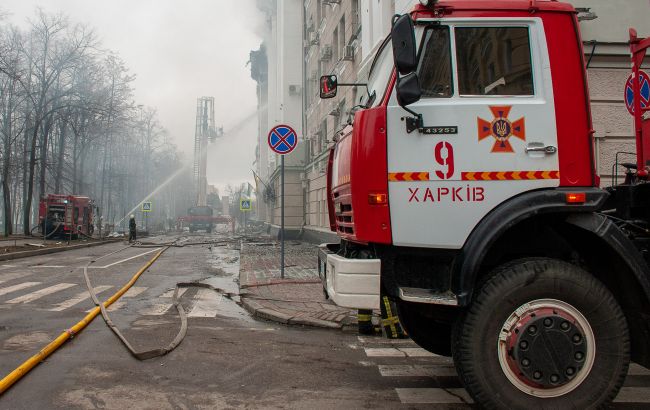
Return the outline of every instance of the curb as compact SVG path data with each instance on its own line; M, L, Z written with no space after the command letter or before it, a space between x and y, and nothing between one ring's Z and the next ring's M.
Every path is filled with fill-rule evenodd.
M254 317L279 323L289 325L298 325L331 329L344 329L343 324L335 322L318 319L307 317L292 316L270 309L264 307L258 303L245 297L241 297L241 305Z
M38 249L27 251L12 252L10 253L0 255L0 261L5 261L23 258L67 251L70 250L80 249L102 245L118 242L122 240L104 240L106 241L74 245L53 248L45 249Z

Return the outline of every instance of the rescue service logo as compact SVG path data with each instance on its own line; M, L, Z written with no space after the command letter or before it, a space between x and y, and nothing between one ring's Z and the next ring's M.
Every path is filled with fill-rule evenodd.
M491 122L478 117L478 139L481 141L489 137L496 139L491 151L493 153L514 153L514 150L509 140L513 136L524 141L526 140L525 133L525 118L523 117L513 122L508 119L512 106L489 106L494 118Z

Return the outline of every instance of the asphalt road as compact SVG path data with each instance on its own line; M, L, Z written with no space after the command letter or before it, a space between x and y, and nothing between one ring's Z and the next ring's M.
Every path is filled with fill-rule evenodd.
M0 409L101 409L303 408L320 409L343 408L472 408L471 401L459 382L449 359L431 355L408 341L392 341L336 331L284 326L252 320L236 303L209 289L190 288L181 297L189 317L187 336L178 348L164 357L141 361L134 359L111 332L100 317L0 397ZM91 259L122 248L125 244L111 244L0 264L0 378L8 373L64 330L80 320L93 305L86 296L81 267ZM180 321L171 304L171 290L178 281L203 281L231 293L237 291L238 242L234 240L219 246L204 245L169 249L139 280L110 313L113 320L136 347L144 349L167 345L177 332ZM120 288L154 253L156 248L129 248L97 262L89 272L102 301ZM648 408L650 404L650 371L634 366L614 408ZM147 240L163 242L174 238L159 237Z

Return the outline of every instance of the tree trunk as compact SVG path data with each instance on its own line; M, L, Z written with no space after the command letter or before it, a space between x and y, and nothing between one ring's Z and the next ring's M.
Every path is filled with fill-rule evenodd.
M59 131L58 156L56 166L55 189L55 193L59 194L62 193L63 169L64 162L65 158L66 140L66 136L67 126L64 120L60 120ZM72 193L75 194L74 190Z

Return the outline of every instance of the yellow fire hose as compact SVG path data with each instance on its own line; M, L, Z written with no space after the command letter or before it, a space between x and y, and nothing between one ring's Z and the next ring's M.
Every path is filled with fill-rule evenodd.
M72 327L62 333L54 340L36 354L27 360L1 380L0 381L0 396L10 387L37 365L48 357L68 340L72 338L87 326L102 310L97 306L80 321ZM104 302L104 307L107 308L115 302L129 290L137 280L160 256L167 248L163 248L158 252L132 277L130 281L126 284L117 292Z

